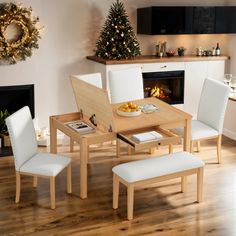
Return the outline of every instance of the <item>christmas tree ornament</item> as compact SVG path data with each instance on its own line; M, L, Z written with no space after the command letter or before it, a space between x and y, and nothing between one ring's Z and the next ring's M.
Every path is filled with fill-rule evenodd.
M118 0L114 3L113 3L109 11L109 13L102 30L99 38L98 39L96 44L95 55L102 58L107 59L127 59L135 57L141 54L140 48L136 36L130 23L123 4Z

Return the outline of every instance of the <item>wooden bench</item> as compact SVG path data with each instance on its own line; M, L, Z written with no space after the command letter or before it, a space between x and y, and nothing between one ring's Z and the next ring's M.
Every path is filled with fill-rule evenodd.
M164 156L158 157L121 164L116 166L112 169L113 173L113 209L118 209L119 191L119 182L123 183L127 188L127 214L128 220L134 219L133 218L134 188L167 180L179 177L181 177L181 190L183 193L186 189L186 176L194 174L197 174L197 202L202 202L203 176L203 170L204 162L195 156L187 152L180 152L176 153L170 154Z

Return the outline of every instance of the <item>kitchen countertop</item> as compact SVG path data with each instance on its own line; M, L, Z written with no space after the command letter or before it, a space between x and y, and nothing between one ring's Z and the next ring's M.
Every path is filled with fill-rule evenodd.
M230 57L225 55L217 56L199 56L191 55L181 56L163 57L159 57L152 55L142 55L144 56L139 56L131 59L111 60L104 59L96 56L87 56L86 58L92 61L106 65L126 64L141 63L149 63L168 62L181 62L200 61L211 61L224 60L228 60L231 58Z

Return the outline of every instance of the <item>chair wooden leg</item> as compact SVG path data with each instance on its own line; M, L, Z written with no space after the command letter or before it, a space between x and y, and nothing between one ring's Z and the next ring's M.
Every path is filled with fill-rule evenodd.
M186 192L187 186L187 177L186 176L182 176L181 179L181 192Z
M200 141L197 141L197 152L200 152Z
M194 141L191 141L190 144L190 153L193 153L194 149Z
M133 218L133 213L134 197L134 186L131 184L130 183L127 187L127 216L128 220L132 220Z
M37 187L38 182L38 178L39 177L35 176L33 178L33 187Z
M116 141L116 157L119 158L120 156L120 141L118 138Z
M222 135L219 135L217 139L217 155L218 163L221 163L222 160L221 155L221 147L222 139Z
M19 172L17 170L16 173L16 190L15 203L19 203L20 199L21 185L21 177Z
M70 139L70 152L73 152L74 150L74 141L71 137Z
M50 177L50 195L51 209L55 209L55 177Z
M71 170L71 162L67 167L67 193L72 193L72 185Z
M201 202L203 197L202 198L203 192L203 168L199 168L197 174L197 202Z
M118 208L119 196L119 180L116 174L113 173L113 209L117 209Z
M169 144L169 154L173 153L173 144Z

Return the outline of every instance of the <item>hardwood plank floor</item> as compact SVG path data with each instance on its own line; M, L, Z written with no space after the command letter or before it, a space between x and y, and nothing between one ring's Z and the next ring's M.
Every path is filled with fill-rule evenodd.
M97 235L156 235L160 236L173 235L199 235L230 236L236 235L236 142L223 137L222 152L223 164L216 164L216 147L214 141L202 142L201 153L194 153L206 162L204 180L204 193L203 203L196 204L196 177L192 176L188 178L188 187L186 193L181 193L178 179L161 183L155 186L150 186L144 189L135 190L134 220L130 221L126 220L126 189L121 185L119 207L116 211L112 209L112 166L131 160L142 159L148 152L139 152L132 156L126 156L126 147L122 145L122 157L118 159L115 155L115 146L108 145L97 147L91 147L89 170L89 186L88 199L82 201L79 197L79 170L78 145L73 153L69 153L69 147L60 147L59 152L72 157L73 161L72 165L73 195L66 195L66 172L56 178L56 210L50 210L49 187L49 181L40 178L36 189L32 187L33 179L29 177L23 177L22 182L21 200L19 204L14 204L15 192L15 171L12 157L0 157L0 235L10 236L17 235L82 235L86 236ZM168 152L168 148L160 148L156 154L164 154ZM174 151L180 151L182 146L175 146Z

